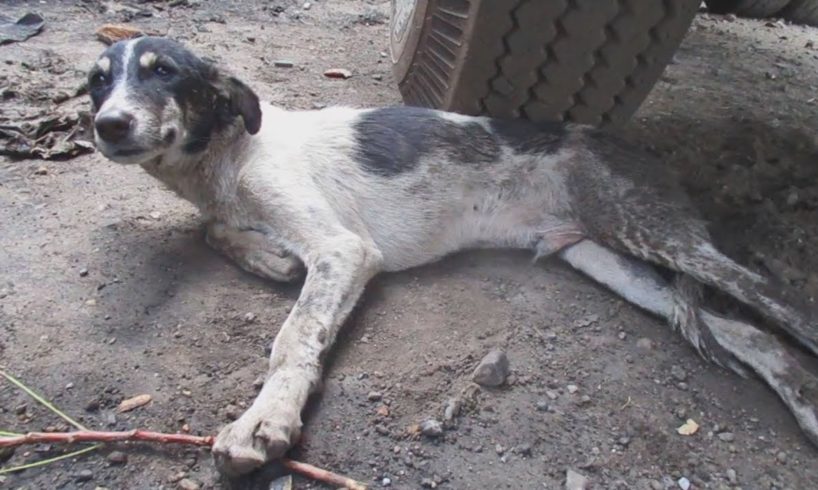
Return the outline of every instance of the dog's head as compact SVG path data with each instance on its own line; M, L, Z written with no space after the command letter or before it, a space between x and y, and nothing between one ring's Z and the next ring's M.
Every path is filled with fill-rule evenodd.
M164 38L144 37L115 43L102 54L89 74L89 90L95 112L94 133L97 147L107 158L120 163L143 163L166 154L195 154L205 150L212 138L241 118L247 132L254 134L260 129L261 111L258 98L252 90L235 78L222 75L214 66L198 57L178 43Z

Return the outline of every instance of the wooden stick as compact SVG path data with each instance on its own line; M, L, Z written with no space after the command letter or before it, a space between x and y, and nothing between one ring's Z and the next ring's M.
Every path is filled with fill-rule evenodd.
M338 486L352 490L367 490L367 487L363 484L347 477L304 463L284 458L280 461L283 466L293 472L314 480L323 482L331 485Z
M196 436L184 434L177 434L161 433L135 429L135 430L116 432L83 430L68 432L35 432L7 437L0 437L0 448L14 447L31 444L46 443L52 444L59 443L96 442L119 442L134 441L183 444L209 447L213 445L215 438L211 436ZM336 486L344 487L350 490L367 490L366 485L345 476L304 463L284 458L279 461L286 468L307 478Z

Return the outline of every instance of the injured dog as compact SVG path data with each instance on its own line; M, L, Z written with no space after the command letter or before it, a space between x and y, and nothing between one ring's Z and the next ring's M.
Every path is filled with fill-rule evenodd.
M395 271L429 263L458 250L476 247L530 249L540 258L553 254L633 303L665 319L706 358L743 374L748 367L776 391L812 442L818 443L818 378L803 368L775 337L747 323L718 316L701 306L702 288L715 287L752 308L813 353L818 354L818 333L812 308L787 287L743 267L718 251L684 193L666 173L663 163L598 130L578 125L497 120L410 107L374 109L330 108L318 111L288 111L261 103L252 90L171 40L147 37L115 43L102 54L90 74L89 85L95 113L95 141L101 153L114 162L137 164L200 209L207 222L207 242L251 273L280 282L306 277L300 296L273 343L268 372L261 392L246 413L220 431L212 451L221 470L232 475L247 472L285 453L300 437L302 408L320 383L322 359L370 279L380 271Z

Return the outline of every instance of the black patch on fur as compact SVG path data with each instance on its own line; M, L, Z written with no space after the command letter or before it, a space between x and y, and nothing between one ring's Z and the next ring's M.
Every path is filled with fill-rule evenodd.
M500 147L496 139L477 122L463 124L444 119L432 110L414 107L392 107L374 110L364 113L354 125L356 140L356 158L361 166L369 172L385 177L395 176L414 169L424 156L440 152L448 159L460 164L477 165L493 163L499 159Z
M491 128L505 143L518 153L553 154L560 150L565 139L567 132L565 125L559 122L548 122L534 123L523 120L511 120L491 119Z

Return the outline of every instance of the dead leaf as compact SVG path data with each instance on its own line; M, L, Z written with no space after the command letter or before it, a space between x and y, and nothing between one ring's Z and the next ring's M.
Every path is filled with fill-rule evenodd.
M130 39L145 36L144 32L138 29L128 26L122 25L106 24L97 29L96 34L97 39L107 45L110 45L118 41L126 39Z
M695 434L699 430L699 425L692 419L688 419L684 424L677 429L677 433L681 435L688 436Z
M352 72L349 70L341 68L332 68L324 71L324 76L330 78L343 79L347 79L352 77Z
M133 397L122 401L117 408L117 412L120 413L127 412L143 406L149 403L152 399L151 395L147 394L141 394Z

